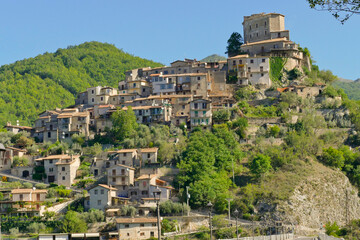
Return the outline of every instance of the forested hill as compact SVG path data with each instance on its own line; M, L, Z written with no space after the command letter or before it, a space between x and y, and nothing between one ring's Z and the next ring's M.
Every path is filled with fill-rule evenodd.
M360 78L354 81L348 80L340 80L333 83L334 86L338 88L342 88L348 96L351 99L356 100L360 100Z
M150 67L157 67L162 64L130 55L110 44L95 42L87 42L77 46L70 46L66 49L59 49L54 53L46 53L33 58L18 61L12 64L6 65L0 67L0 127L4 125L7 121L15 122L18 118L21 124L31 124L39 113L47 109L52 109L56 107L65 107L74 104L74 100L77 93L83 91L88 87L100 85L116 87L119 81L125 79L125 71L131 69L150 66Z

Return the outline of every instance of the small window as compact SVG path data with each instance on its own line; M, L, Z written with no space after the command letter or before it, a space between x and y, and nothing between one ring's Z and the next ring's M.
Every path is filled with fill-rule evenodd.
M116 182L116 178L112 178L112 182L116 183L114 182Z
M94 194L97 195L98 194L98 190L94 190Z
M104 193L104 189L100 189L102 190L100 191L103 196Z
M202 78L198 77L197 76L197 80L200 80Z
M101 205L101 200L98 200L97 204L100 205Z
M267 26L267 22L265 20L264 25Z
M251 67L248 67L248 72L251 72Z
M141 231L140 236L145 236L145 234L146 233L142 232Z
M129 228L129 224L125 224L124 228L125 226L125 228Z
M264 59L262 59L262 61L264 64L266 60Z
M62 167L62 171L65 171L65 167Z
M261 74L262 78L264 75L262 72Z
M260 66L260 72L263 72L263 66Z
M144 223L142 223L141 222L140 227L144 227Z
M94 94L94 90L92 90L91 93Z
M52 164L53 162L53 160L49 160L49 164Z
M251 58L250 63L254 63L254 60L252 59Z
M65 176L62 176L62 180L65 180Z
M123 156L126 157L128 155L125 153L123 153Z
M258 28L258 24L256 24L256 28Z
M103 101L103 97L101 97L100 100Z
M250 74L250 78L251 77L254 75Z
M150 153L148 153L147 156L147 158L150 158Z

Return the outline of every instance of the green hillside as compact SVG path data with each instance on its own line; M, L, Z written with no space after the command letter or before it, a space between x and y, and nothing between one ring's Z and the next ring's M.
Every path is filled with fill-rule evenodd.
M358 79L354 81L337 81L333 83L333 87L334 86L338 88L342 88L351 100L360 100L360 79Z
M33 58L18 61L12 64L6 65L0 67L0 126L4 125L7 121L15 122L18 118L21 124L31 124L39 113L47 109L52 109L56 107L63 107L74 104L74 100L77 93L83 91L88 87L99 85L116 87L119 81L125 78L125 71L136 68L149 66L154 67L162 66L161 64L128 54L121 50L110 44L97 42L87 42L77 46L70 46L66 49L59 49L54 53L46 53Z
M204 62L214 62L227 60L227 58L226 57L215 54L208 56L201 60L199 61Z

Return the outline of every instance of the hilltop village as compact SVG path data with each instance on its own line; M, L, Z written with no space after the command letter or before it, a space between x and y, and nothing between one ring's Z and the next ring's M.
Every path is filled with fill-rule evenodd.
M173 130L167 144L174 146L178 144L183 135L196 131L209 131L216 125L238 118L245 118L249 127L244 134L241 129L239 142L243 144L255 144L255 135L262 129L269 131L275 130L274 126L284 126L288 123L296 124L298 117L293 115L289 120L275 115L257 117L247 113L241 107L245 93L249 93L253 97L246 103L255 109L259 105L265 105L270 108L273 103L279 103L284 93L294 94L299 99L321 102L325 99L332 104L341 100L341 96L334 96L329 100L324 93L326 86L325 81L315 81L305 84L305 77L312 69L310 54L290 39L290 31L285 29L285 15L274 13L262 13L244 17L243 26L244 43L241 47L239 55L229 56L225 61L203 62L192 59L177 60L166 66L153 68L149 67L135 69L125 72L125 81L120 81L117 88L105 86L93 86L78 94L74 105L62 109L58 108L42 112L31 127L9 122L3 128L17 137L16 144L0 143L0 168L3 181L23 181L33 187L27 188L20 184L1 190L0 212L3 216L53 219L56 214L64 214L71 207L87 211L96 209L96 213L101 212L105 218L104 223L93 227L95 233L90 234L86 239L92 239L104 235L108 239L140 239L159 238L159 224L164 228L164 222L173 224L172 234L178 234L184 231L194 231L202 225L208 224L207 213L203 214L205 220L180 220L176 225L168 219L158 218L160 203L169 203L172 212L178 211L179 215L188 216L196 213L190 211L189 201L193 197L186 193L186 186L180 186L176 178L179 174L179 169L172 163L172 159L163 160L169 145L160 146L153 142L142 148L130 143L126 147L116 148L111 142L106 142L92 153L58 148L55 154L49 150L28 152L26 136L30 137L40 144L48 144L48 149L75 140L83 144L100 139L120 124L115 120L122 114L133 112L137 124L151 127L163 125ZM301 106L296 104L283 107L287 111L301 113ZM284 141L280 138L275 138L271 141L279 141L278 146ZM344 123L342 127L351 127L351 123ZM71 237L76 240L76 233ZM49 199L57 199L50 203ZM199 209L199 219L202 213Z

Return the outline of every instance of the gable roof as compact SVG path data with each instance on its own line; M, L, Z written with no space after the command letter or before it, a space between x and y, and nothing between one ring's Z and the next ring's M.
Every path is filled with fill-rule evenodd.
M157 223L157 218L116 218L116 223Z
M35 189L37 190L29 189L13 189L12 191L11 189L11 194L20 194L35 193L47 193L47 190L43 189Z
M143 153L157 152L158 150L158 148L156 147L152 147L154 148L144 148L140 149L140 152Z
M116 191L117 189L108 185L102 184L98 184L98 186L105 188L109 190L113 190Z

